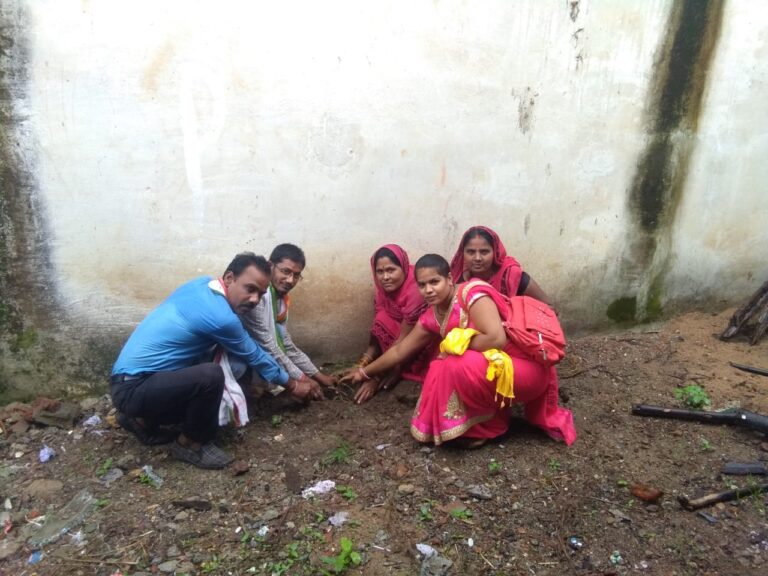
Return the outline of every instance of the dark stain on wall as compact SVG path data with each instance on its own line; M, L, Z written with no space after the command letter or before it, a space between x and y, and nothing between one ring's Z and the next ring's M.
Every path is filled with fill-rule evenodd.
M2 2L0 6L0 401L21 397L37 388L43 388L53 375L64 373L63 366L56 364L60 359L55 341L44 333L45 327L52 327L64 320L58 302L50 263L48 237L35 174L37 146L27 109L30 63L29 47L26 36L32 28L25 3L19 2Z
M636 285L625 298L637 297L637 321L651 320L662 313L662 278L665 273L671 232L686 180L708 74L720 33L723 15L724 0L678 0L673 4L655 65L655 74L650 89L647 112L648 142L639 160L629 194L629 205L635 224L629 244L632 248L625 261L627 275L634 278Z
M26 106L21 104L27 100L30 65L29 51L25 34L31 28L25 25L27 17L23 3L4 3L0 9L0 203L2 207L0 219L0 286L2 290L2 303L17 326L26 317L38 324L47 324L46 320L55 312L56 299L51 281L49 253L42 206L38 196L38 188L35 175L36 151L28 145L34 141Z

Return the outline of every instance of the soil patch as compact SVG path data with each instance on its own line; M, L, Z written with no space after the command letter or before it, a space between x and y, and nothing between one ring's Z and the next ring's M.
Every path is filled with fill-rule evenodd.
M317 574L328 573L413 575L428 569L415 545L427 544L452 565L446 574L529 574L535 576L574 574L742 575L768 573L767 496L756 495L703 510L704 514L684 511L675 499L767 482L767 478L724 476L721 471L725 461L768 461L766 438L747 429L631 416L629 408L635 403L677 406L674 389L691 384L703 386L716 410L734 405L768 414L767 378L733 369L727 361L768 368L768 343L720 342L717 338L733 311L718 314L690 313L658 327L576 338L560 368L562 402L574 411L579 437L570 449L526 425L517 413L507 436L476 451L421 446L410 437L407 427L419 390L407 382L359 407L351 404L349 390L330 400L302 407L284 399L261 399L253 405L252 423L244 430L224 430L220 442L241 461L236 471L203 472L169 458L167 447L146 448L123 430L109 426L109 400L90 401L75 429L4 427L0 440L0 504L5 503L0 549L0 574L28 575L95 574ZM28 542L42 523L65 512L80 515L60 538L41 547L39 560ZM660 500L649 504L631 493L636 482L664 492ZM322 480L333 480L337 485L326 494L304 499L300 492ZM39 451L45 444L57 453L49 462L39 463ZM58 480L57 490L35 491L30 486L54 486L41 480ZM102 423L84 427L82 417L99 415Z

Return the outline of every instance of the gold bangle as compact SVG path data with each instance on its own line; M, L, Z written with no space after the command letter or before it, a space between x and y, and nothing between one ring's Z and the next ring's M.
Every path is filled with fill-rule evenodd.
M360 367L364 367L370 364L373 360L369 355L364 353L360 358L355 366Z

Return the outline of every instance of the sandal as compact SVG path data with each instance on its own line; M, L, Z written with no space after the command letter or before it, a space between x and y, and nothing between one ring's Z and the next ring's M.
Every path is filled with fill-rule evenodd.
M146 427L140 423L134 418L122 413L118 412L116 416L117 423L124 429L134 434L139 441L145 445L158 445L170 443L177 436L177 432L170 430L165 430L151 429Z
M233 461L233 457L219 448L211 442L204 444L200 449L196 450L190 447L184 447L176 441L170 450L176 459L186 462L203 469L220 469L225 467Z

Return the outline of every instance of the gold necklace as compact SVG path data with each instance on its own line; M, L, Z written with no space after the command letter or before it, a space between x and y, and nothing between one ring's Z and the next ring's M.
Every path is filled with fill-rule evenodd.
M433 307L433 313L437 322L439 326L439 332L442 337L445 337L445 331L449 318L450 318L457 287L454 287L448 300L449 304L445 312L440 314L437 304Z

